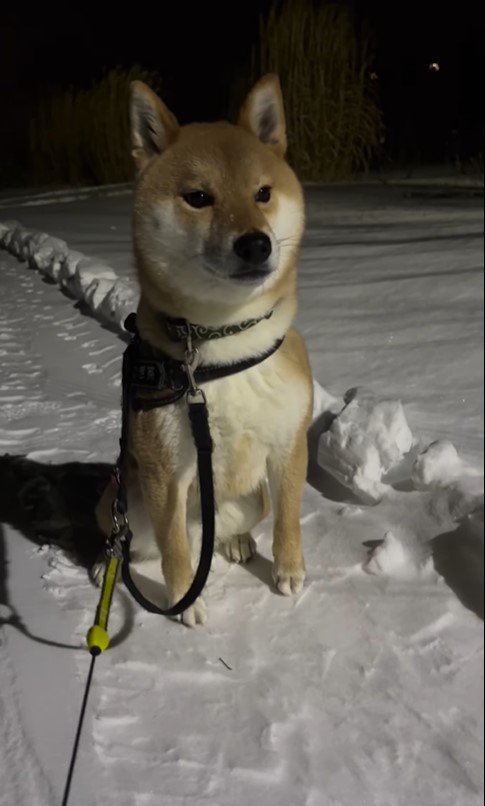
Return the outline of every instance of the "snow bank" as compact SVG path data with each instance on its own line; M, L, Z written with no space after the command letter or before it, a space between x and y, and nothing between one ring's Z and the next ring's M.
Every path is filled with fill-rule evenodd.
M453 444L446 439L432 443L417 456L412 467L411 480L416 490L427 494L422 499L430 523L454 524L465 524L467 535L473 535L473 540L476 545L483 544L484 512L484 480L480 472L460 458ZM372 575L388 576L400 579L410 579L433 575L433 563L431 552L427 554L420 551L418 542L409 539L404 528L403 534L399 536L399 530L387 531L382 541L373 547L369 558L363 565L364 570Z
M398 464L414 444L414 437L409 427L401 402L394 400L378 400L372 393L365 389L356 388L348 391L344 397L345 406L336 417L327 431L321 435L318 448L318 463L363 500L372 503L380 501L389 487L380 480L389 470Z
M0 245L20 260L28 262L30 266L58 284L76 298L82 300L97 318L104 322L123 330L123 323L127 315L136 308L138 293L135 285L119 278L111 266L69 248L66 242L42 232L33 231L25 228L17 221L8 221L0 224Z
M318 464L366 503L378 503L392 488L381 480L389 471L396 467L417 443L408 425L402 404L395 400L379 400L366 389L350 389L344 396L344 405L340 412L334 411L338 401L323 390L317 390L322 410L332 411L336 415L330 426L320 437L318 447ZM484 476L476 469L462 460L451 442L443 440L432 443L417 456L412 467L411 480L415 490L431 492L429 507L440 520L460 521L465 517L473 515L483 519L484 501ZM392 542L386 538L383 543L387 551Z

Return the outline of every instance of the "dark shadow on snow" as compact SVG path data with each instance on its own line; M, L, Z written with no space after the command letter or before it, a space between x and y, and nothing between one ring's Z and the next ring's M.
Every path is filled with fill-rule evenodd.
M483 519L475 515L471 515L460 523L454 531L441 534L432 540L433 559L436 570L444 579L465 607L471 610L483 620L484 616L484 546Z
M242 567L249 573L265 585L269 587L272 592L279 593L273 580L272 573L273 564L269 559L256 552L256 554L246 563Z
M110 477L111 466L104 463L86 463L44 464L18 456L5 455L0 457L0 521L11 525L35 545L53 544L68 553L76 564L89 568L94 564L103 550L104 538L97 525L94 514L96 505Z
M0 526L0 605L2 608L0 615L0 627L6 623L34 642L43 644L53 648L72 649L81 649L80 645L67 644L59 642L33 634L24 623L19 613L14 610L10 603L8 591L9 586L8 575L8 565L5 548L5 541L3 529Z
M11 526L36 546L48 544L64 551L74 563L89 570L102 555L105 539L95 520L95 507L110 477L112 466L104 463L86 463L44 464L18 456L5 455L0 457L0 522ZM33 634L23 622L21 615L14 611L9 602L9 577L4 535L0 529L0 603L6 612L0 621L14 627L30 639L53 647L79 649L79 646L64 644ZM121 604L123 612L123 626L111 641L111 647L119 644L130 634L133 624L133 611L129 597L123 590L121 597Z
M309 484L326 498L334 501L359 505L363 504L349 489L342 485L326 471L320 467L317 461L319 437L328 430L336 416L333 412L327 411L321 414L313 423L309 429L307 435L308 449L308 461L307 480Z

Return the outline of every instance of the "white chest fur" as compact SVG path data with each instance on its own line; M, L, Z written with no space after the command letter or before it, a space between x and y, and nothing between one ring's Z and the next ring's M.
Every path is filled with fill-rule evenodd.
M225 490L243 495L254 489L266 474L266 462L270 452L290 450L308 408L309 396L308 388L296 377L287 376L285 360L277 352L261 364L237 374L204 384L203 388L207 399L211 433L214 445L213 464L216 487L221 493ZM157 411L157 424L164 446L168 449L173 470L181 480L186 479L189 485L195 473L195 452L185 400Z

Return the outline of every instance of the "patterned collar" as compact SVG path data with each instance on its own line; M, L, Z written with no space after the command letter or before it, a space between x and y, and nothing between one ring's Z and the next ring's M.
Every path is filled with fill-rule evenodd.
M161 322L170 339L178 342L185 341L189 338L193 340L213 340L243 332L251 328L260 322L269 319L273 313L273 309L263 316L256 318L248 319L236 324L225 325L220 327L212 327L191 323L182 318L174 318L163 315L160 315Z

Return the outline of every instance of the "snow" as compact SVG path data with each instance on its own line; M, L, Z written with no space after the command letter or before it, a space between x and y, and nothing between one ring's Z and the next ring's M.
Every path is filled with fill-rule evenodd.
M217 556L208 586L209 621L205 628L189 630L140 610L120 586L114 599L110 649L98 659L70 805L173 806L200 804L245 806L253 801L270 806L398 806L402 804L472 806L483 802L483 624L483 547L482 282L483 216L477 199L404 199L397 187L308 188L308 229L301 258L299 326L308 344L316 382L315 420L309 434L310 463L301 516L308 580L300 597L279 597L270 589L270 521L257 532L258 557L246 567L236 567ZM0 628L0 721L2 806L59 803L90 657L82 645L99 597L80 561L61 549L72 540L84 556L95 553L87 514L116 454L119 428L119 379L123 315L137 302L130 248L129 196L96 196L61 203L48 197L31 206L25 198L6 209L5 220L22 222L0 230L2 241L18 258L1 251L2 307L0 314L0 445L9 455L0 459L2 533L0 544L7 570L0 583L3 624Z
M120 280L111 266L90 258L78 251L70 249L65 241L42 232L28 230L16 221L7 221L0 224L0 245L21 260L26 260L33 267L52 280L58 283L75 297L87 304L100 320L117 326L121 329L125 317L137 306L137 290L134 283L124 282Z
M368 503L379 502L387 490L387 486L380 481L386 473L398 464L411 449L414 443L414 439L406 419L402 405L399 401L376 400L372 393L366 390L350 389L344 396L345 406L333 419L328 429L321 435L318 447L318 461L321 467L328 471L341 483L349 487L359 497Z
M432 574L433 564L430 556L423 566L415 563L415 557L413 551L408 551L405 545L394 535L392 531L388 531L385 535L382 543L375 548L364 567L367 572L372 574L391 575L400 578L414 578L419 574L423 572Z

